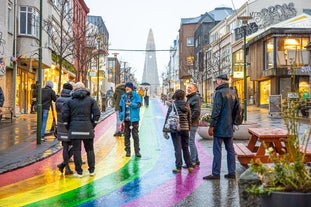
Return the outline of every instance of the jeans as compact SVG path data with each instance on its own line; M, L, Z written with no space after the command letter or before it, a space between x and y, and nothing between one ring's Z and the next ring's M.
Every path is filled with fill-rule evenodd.
M134 146L135 154L139 154L140 150L139 143L139 122L133 122L125 121L124 136L124 140L125 150L128 154L129 153L131 152L130 145L130 140L131 134L134 141ZM130 129L130 127L131 126L134 128Z
M41 137L44 137L46 129L46 126L48 118L49 110L43 109L42 112L42 124L41 133Z
M192 163L194 163L199 162L198 155L197 146L196 148L195 141L195 137L197 129L197 127L190 127L189 145L190 150L190 154Z
M214 155L212 167L212 174L215 175L219 175L220 173L221 168L222 148L222 142L224 142L226 151L227 151L227 163L228 173L231 174L235 174L236 169L235 158L235 153L233 145L233 138L227 138L215 137L214 135L213 140L213 155Z
M116 129L115 133L121 132L120 129L121 121L119 117L119 111L115 111L116 113Z
M78 139L73 139L72 141L73 147L73 151L74 159L75 169L78 174L82 174L83 171L81 165L82 167L81 148L81 143L83 140L84 147L87 154L88 169L90 173L93 173L95 169L95 160L94 145L93 147L94 140L92 139L82 139L84 140Z
M182 154L183 156L184 162L186 163L187 167L192 167L192 165L190 157L188 142L189 142L189 131L187 130L183 130L176 133L171 133L172 140L173 142L175 154L175 161L176 169L181 169L182 167Z

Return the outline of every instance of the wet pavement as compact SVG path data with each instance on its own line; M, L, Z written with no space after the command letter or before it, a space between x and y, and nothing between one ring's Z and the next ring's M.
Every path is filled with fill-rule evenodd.
M171 139L167 140L162 137L162 129L166 107L156 99L152 99L148 108L142 107L142 120L140 126L140 137L142 158L137 158L133 155L129 158L125 157L123 141L123 137L113 137L115 126L115 115L109 113L103 114L102 120L95 130L96 176L89 176L87 169L87 164L83 166L84 171L83 178L76 178L71 175L67 176L60 175L56 166L62 159L60 145L52 136L45 142L40 145L35 145L35 136L31 135L19 138L13 141L8 137L3 136L4 129L0 125L1 138L7 147L2 147L0 151L1 161L0 166L3 171L0 175L0 206L130 206L164 206L239 206L239 200L237 180L228 180L222 177L227 172L225 151L223 149L221 179L214 181L206 181L201 178L211 173L212 155L212 140L203 139L196 135L201 164L191 175L184 169L181 174L175 175L170 171L174 168L174 153ZM248 120L260 123L262 127L284 127L282 120L269 117L267 109L260 109L253 107L249 107ZM17 164L8 171L9 167L5 164L10 163L14 159L23 163L28 163L26 167L21 167ZM30 130L35 130L32 124L26 124L28 117L20 122L25 124L19 132ZM237 177L246 169L237 163ZM310 122L302 119L302 128L306 128ZM12 138L14 132L4 135ZM85 151L82 158L86 160ZM35 156L40 157L35 160ZM71 162L72 169L74 168Z

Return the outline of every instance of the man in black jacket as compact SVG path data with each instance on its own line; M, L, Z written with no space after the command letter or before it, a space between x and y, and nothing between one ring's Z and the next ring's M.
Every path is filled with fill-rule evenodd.
M235 179L236 175L235 174L236 165L235 167L235 153L233 145L233 112L239 107L239 103L238 98L234 90L230 89L228 82L229 78L225 74L217 76L216 81L218 86L216 87L210 125L208 132L210 136L213 136L213 155L212 174L202 178L207 180L216 179L220 179L221 162L222 152L222 142L224 142L227 153L227 166L229 173L223 177L230 179Z
M195 142L195 137L199 122L201 110L201 100L199 95L197 92L197 85L194 83L190 83L187 88L187 94L188 92L187 99L187 103L189 104L191 111L191 123L190 130L189 143L190 153L191 159L193 166L199 166L200 164L197 148Z
M84 146L87 156L88 169L91 176L95 176L95 164L94 141L94 129L100 117L100 110L95 100L90 95L90 91L86 88L82 82L75 83L74 89L72 93L72 97L68 101L64 102L62 110L62 117L64 122L67 123L67 127L69 131L69 137L72 142L73 146L73 151L75 168L76 172L73 176L81 178L83 172L82 168L81 149L81 142L83 141Z
M2 109L4 102L4 94L2 89L0 85L0 121L2 118Z
M72 143L68 135L68 131L64 122L62 118L62 112L63 104L71 98L71 94L70 94L73 88L73 87L70 83L66 83L63 85L63 89L61 92L61 96L57 99L55 104L57 113L57 136L58 140L62 141L63 151L63 162L57 165L58 168L61 173L63 173L65 167L65 175L72 174L73 174L73 172L68 164L70 158L73 154Z
M49 110L53 101L55 102L57 98L55 91L54 92L53 87L54 85L52 81L47 81L46 84L45 88L42 88L42 123L41 136L41 140L44 141L45 141L44 135L45 137L46 126L48 118Z

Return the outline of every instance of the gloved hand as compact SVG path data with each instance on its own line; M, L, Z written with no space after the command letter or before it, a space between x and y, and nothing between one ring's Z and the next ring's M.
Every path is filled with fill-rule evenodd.
M169 139L169 136L167 132L163 132L163 136L165 139Z

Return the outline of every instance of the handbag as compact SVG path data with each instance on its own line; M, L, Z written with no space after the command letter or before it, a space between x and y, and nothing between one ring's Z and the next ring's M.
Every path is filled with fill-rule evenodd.
M175 104L174 103L173 101L172 105L172 109L165 124L164 129L163 131L166 132L176 132L180 131L180 127L179 116L178 111Z

